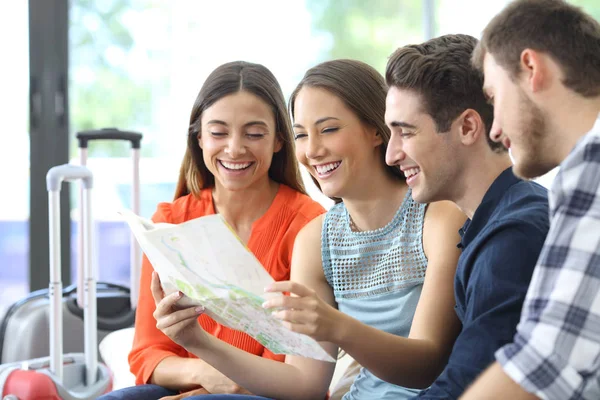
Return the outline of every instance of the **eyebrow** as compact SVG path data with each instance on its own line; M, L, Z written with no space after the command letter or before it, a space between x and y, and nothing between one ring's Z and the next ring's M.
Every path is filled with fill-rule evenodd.
M254 121L250 121L244 124L244 127L255 126L261 126L267 128L268 128L268 125L263 121L258 120ZM207 125L214 124L222 125L224 126L228 126L228 125L225 121L219 120L211 120L207 122Z
M339 121L339 119L334 117L324 117L315 121L314 125L318 125L323 123L329 120L335 120ZM301 124L295 123L293 124L293 128L304 128Z
M401 121L393 121L390 123L391 127L397 128L398 127L402 128L417 129L417 126Z

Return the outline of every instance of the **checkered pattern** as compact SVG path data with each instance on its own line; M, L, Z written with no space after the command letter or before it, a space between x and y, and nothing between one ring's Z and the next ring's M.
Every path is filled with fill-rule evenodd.
M508 375L527 390L542 398L551 400L600 399L600 118L593 128L577 145L561 166L549 195L551 227L533 275L514 342L498 350L496 357Z

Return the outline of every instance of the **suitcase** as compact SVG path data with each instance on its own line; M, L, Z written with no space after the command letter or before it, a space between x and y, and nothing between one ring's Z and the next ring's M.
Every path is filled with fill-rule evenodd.
M98 363L97 348L97 330L96 273L94 269L92 257L92 239L93 231L91 209L91 193L93 182L92 174L86 167L67 164L50 168L47 177L47 184L49 201L50 255L50 272L49 295L50 300L49 331L49 340L50 356L26 361L0 365L0 394L21 400L81 400L94 399L112 389L112 378L106 366ZM81 224L84 244L83 267L84 283L82 292L84 296L84 353L71 353L63 356L63 294L61 277L60 228L60 190L63 181L82 180L84 188L82 206L84 210L84 218Z
M49 328L49 304L48 289L42 289L15 303L8 309L0 326L0 364L45 357L50 354L48 341L39 340L39 336L47 336ZM130 288L110 283L97 283L97 313L98 328L97 333L99 342L110 332L133 326L135 318L135 309L138 296L139 276L139 269L141 265L141 253L137 241L132 240L131 251ZM79 283L63 289L63 330L66 336L64 347L65 353L84 351L83 293L83 274L81 270L83 263L83 235L78 235L79 254L77 279ZM107 129L79 132L77 136L80 154L80 164L85 166L87 161L87 149L89 141L102 140L124 140L131 142L133 165L132 209L139 214L140 201L139 176L139 151L142 137L141 133L121 131L113 128ZM83 221L83 207L80 207L80 221Z

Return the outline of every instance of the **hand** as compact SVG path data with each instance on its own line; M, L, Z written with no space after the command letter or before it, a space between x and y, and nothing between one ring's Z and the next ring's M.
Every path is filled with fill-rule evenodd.
M153 272L151 286L151 290L156 306L153 315L157 322L156 327L177 344L185 348L198 343L206 333L201 327L198 321L198 316L205 310L201 307L191 307L183 309L177 309L176 304L183 294L179 291L173 293L165 297L157 272Z
M212 394L251 394L251 393L242 388L222 373L204 361L198 359L196 361L199 366L197 382L207 391Z
M211 394L209 391L203 388L199 388L199 389L192 390L187 392L176 395L170 396L166 396L159 399L161 400L178 400L193 396Z
M223 391L213 391L209 392L206 388L200 388L183 393L176 395L163 397L159 400L178 400L194 396L213 394L244 394L251 395L251 393L238 386L234 384L236 388L225 392Z
M314 291L298 283L287 281L280 281L271 285L264 291L269 292L289 292L296 296L282 296L266 301L262 306L267 309L278 308L282 310L274 312L274 316L282 321L285 326L292 331L308 335L318 341L327 341L335 343L334 336L339 323L339 317L341 313L321 299Z

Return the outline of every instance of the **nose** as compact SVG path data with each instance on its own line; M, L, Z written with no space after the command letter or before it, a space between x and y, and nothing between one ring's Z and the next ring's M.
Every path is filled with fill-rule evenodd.
M502 138L502 129L497 119L498 118L494 118L491 129L490 130L490 139L495 142L500 142Z
M241 135L234 134L230 136L225 149L225 153L234 159L246 153L246 146L241 137Z
M321 142L319 135L313 135L309 134L307 138L307 145L305 154L308 159L317 159L324 156L324 149Z
M385 160L386 158L386 164L390 166L396 166L400 164L406 157L406 155L402 147L402 138L398 135L392 134L386 150Z

